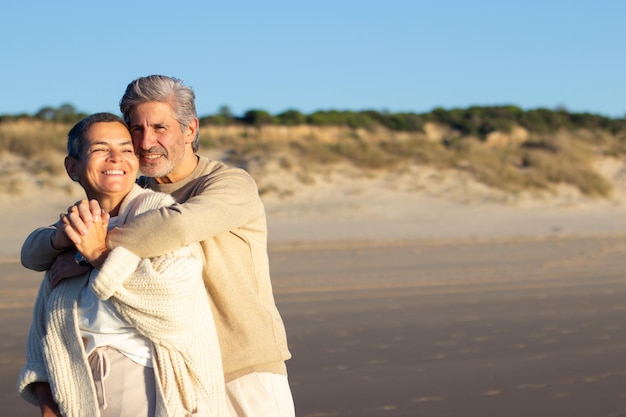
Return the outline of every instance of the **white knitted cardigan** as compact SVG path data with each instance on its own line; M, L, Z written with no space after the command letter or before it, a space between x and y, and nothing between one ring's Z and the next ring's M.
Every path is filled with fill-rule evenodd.
M157 385L157 404L156 417L203 416L225 416L225 392L221 357L211 309L201 276L202 264L202 253L199 245L190 245L166 255L151 259L141 259L123 248L113 249L93 283L93 290L102 300L110 298L121 315L152 341L154 348L153 360ZM37 296L27 344L27 362L18 380L18 391L25 400L38 405L32 384L36 382L48 382L63 415L67 417L98 417L99 411L93 380L77 324L77 301L81 290L88 283L88 275L64 280L52 291L46 273ZM167 194L157 193L135 186L120 207L120 225L148 210L172 204L174 200Z

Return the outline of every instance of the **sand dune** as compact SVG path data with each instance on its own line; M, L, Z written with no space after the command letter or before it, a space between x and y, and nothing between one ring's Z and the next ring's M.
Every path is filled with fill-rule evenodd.
M266 206L270 233L270 244L282 244L290 242L331 242L458 239L480 239L510 237L626 234L626 186L616 176L622 165L614 163L605 171L615 177L614 193L611 199L592 199L566 187L557 188L554 193L510 195L486 187L456 173L443 173L427 168L415 167L405 173L360 173L350 168L322 174L313 174L308 184L302 184L280 172L268 172L258 180L260 189L270 184L281 184L262 196ZM0 212L8 226L0 237L0 258L15 259L22 241L33 228L51 223L73 202L83 197L82 190L74 185L67 190L30 184L21 194L0 196ZM65 178L58 178L56 183L63 184Z

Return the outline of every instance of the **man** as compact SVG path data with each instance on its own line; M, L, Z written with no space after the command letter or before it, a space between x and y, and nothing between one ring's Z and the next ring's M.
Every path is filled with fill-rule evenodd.
M290 358L284 326L275 304L271 285L267 252L267 229L265 213L255 182L247 172L197 155L199 135L199 126L193 90L175 78L157 75L136 79L129 84L120 102L120 109L130 129L142 174L139 183L158 191L171 193L177 204L147 213L111 232L101 246L102 258L114 247L124 247L143 259L158 256L194 242L200 242L204 255L203 277L213 308L222 353L229 411L234 416L295 416L293 401L288 383L285 361ZM22 248L22 263L33 270L50 264L67 244L52 228L35 231ZM92 204L79 204L68 214L64 230L73 242L79 242L81 234L85 235L100 209Z

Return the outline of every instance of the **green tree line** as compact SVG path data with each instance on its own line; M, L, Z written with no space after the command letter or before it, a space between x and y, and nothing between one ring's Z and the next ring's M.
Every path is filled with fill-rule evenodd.
M4 115L0 115L0 122L27 119L33 119L56 122L67 123L75 123L88 115L88 114L77 110L72 104L66 103L58 107L48 106L43 107L33 114Z
M258 109L248 110L240 117L233 116L228 107L222 107L217 114L201 117L201 124L214 125L240 124L257 126L268 125L278 125L291 126L304 124L322 126L343 126L368 129L381 127L394 131L423 132L425 123L432 122L449 126L459 132L460 136L472 135L481 138L494 131L510 132L514 126L521 126L533 133L545 134L554 133L562 129L571 130L586 129L595 131L600 130L615 134L626 131L626 118L612 118L595 114L570 112L563 109L552 110L543 108L527 110L511 105L504 106L474 106L467 108L446 109L437 108L427 113L412 113L408 112L394 113L373 110L355 111L321 110L306 115L294 109L273 115L265 110Z
M246 125L255 126L272 125L293 126L302 124L321 126L346 126L352 128L374 129L382 127L393 131L422 132L426 123L433 122L449 126L463 136L469 135L481 138L494 131L510 132L514 126L521 126L533 133L547 134L556 132L563 129L570 130L586 129L595 131L600 130L615 134L626 132L626 118L612 118L595 114L570 112L564 109L553 110L544 108L525 110L513 105L503 106L475 106L451 109L436 108L426 113L414 113L408 112L394 113L383 111L369 110L357 111L321 110L308 114L292 109L276 114L260 109L250 109L241 116L234 115L227 106L222 106L217 113L200 117L200 125ZM64 104L58 107L44 106L34 114L0 115L0 122L4 121L30 118L67 123L74 123L87 115L79 111L72 104Z

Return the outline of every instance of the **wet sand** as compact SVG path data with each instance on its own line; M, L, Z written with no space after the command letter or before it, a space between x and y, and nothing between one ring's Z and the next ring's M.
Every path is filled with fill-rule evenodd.
M270 247L271 264L277 302L286 323L293 358L288 364L298 417L360 416L569 417L626 417L626 323L626 280L625 273L626 235L500 239L411 240L391 242L350 242L277 243ZM26 271L13 261L0 264L3 288L0 293L2 356L0 395L4 416L38 416L38 409L25 403L15 395L15 380L23 361L24 342L40 274Z

